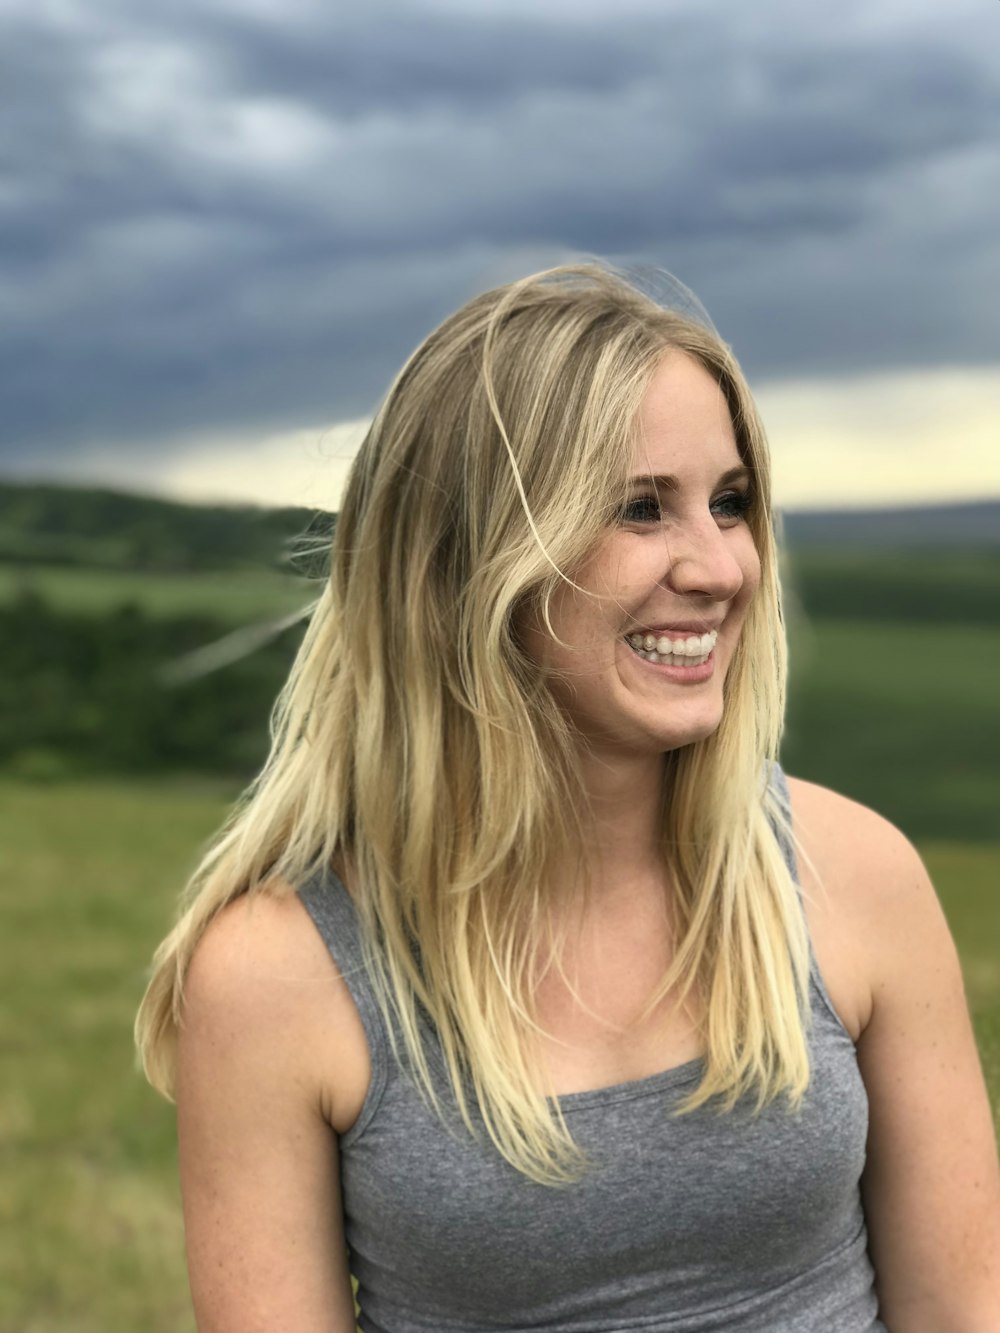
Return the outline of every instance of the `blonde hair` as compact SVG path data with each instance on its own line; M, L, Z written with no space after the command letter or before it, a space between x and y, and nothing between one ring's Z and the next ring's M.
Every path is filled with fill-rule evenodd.
M707 1055L703 1077L680 1111L714 1100L725 1110L750 1092L760 1107L783 1092L796 1105L808 1084L808 949L797 893L771 825L782 817L767 781L783 718L785 662L764 433L738 364L714 331L660 306L601 264L553 269L476 297L431 333L400 372L367 433L351 473L333 539L330 575L273 714L271 754L191 879L177 926L161 945L135 1028L144 1068L153 1085L170 1096L186 969L203 930L226 903L244 892L299 885L336 858L348 863L377 994L405 1046L420 1088L441 1107L421 1032L421 1008L435 1024L454 1096L470 1130L474 1103L498 1151L527 1176L552 1184L575 1178L584 1165L555 1103L540 1092L532 995L542 944L555 948L548 893L550 868L578 854L586 809L573 730L519 639L517 626L526 607L544 618L550 597L601 537L621 507L641 399L665 353L683 351L713 374L729 407L741 456L752 473L755 501L748 518L763 570L726 680L724 717L714 735L666 755L662 853L671 873L679 947L657 995L703 996Z

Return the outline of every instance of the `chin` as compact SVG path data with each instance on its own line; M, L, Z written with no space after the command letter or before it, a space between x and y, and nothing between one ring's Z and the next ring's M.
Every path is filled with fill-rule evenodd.
M706 739L716 732L721 722L721 713L701 720L692 720L690 725L671 728L669 732L658 737L664 751L679 749Z

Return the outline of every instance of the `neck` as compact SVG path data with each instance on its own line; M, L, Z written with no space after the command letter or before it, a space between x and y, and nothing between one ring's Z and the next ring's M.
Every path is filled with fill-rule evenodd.
M584 855L592 870L594 886L623 884L653 875L659 878L662 870L661 823L664 771L664 755L628 756L589 753L584 757L582 767L584 785L589 801L591 817L586 821Z

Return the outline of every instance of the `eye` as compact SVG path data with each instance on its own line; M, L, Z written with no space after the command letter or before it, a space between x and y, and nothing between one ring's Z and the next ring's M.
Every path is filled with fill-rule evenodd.
M629 499L622 507L620 514L620 522L628 524L638 524L658 522L661 516L659 501L655 495L641 495Z
M713 502L711 508L714 515L718 518L730 523L737 522L745 518L753 504L752 492L748 491L731 491L718 496Z

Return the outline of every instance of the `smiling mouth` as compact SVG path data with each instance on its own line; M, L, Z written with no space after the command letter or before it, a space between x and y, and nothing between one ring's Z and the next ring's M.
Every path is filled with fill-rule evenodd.
M714 630L703 635L669 637L638 633L627 635L625 641L632 650L646 661L661 665L690 668L703 665L712 653L718 637L718 632Z

